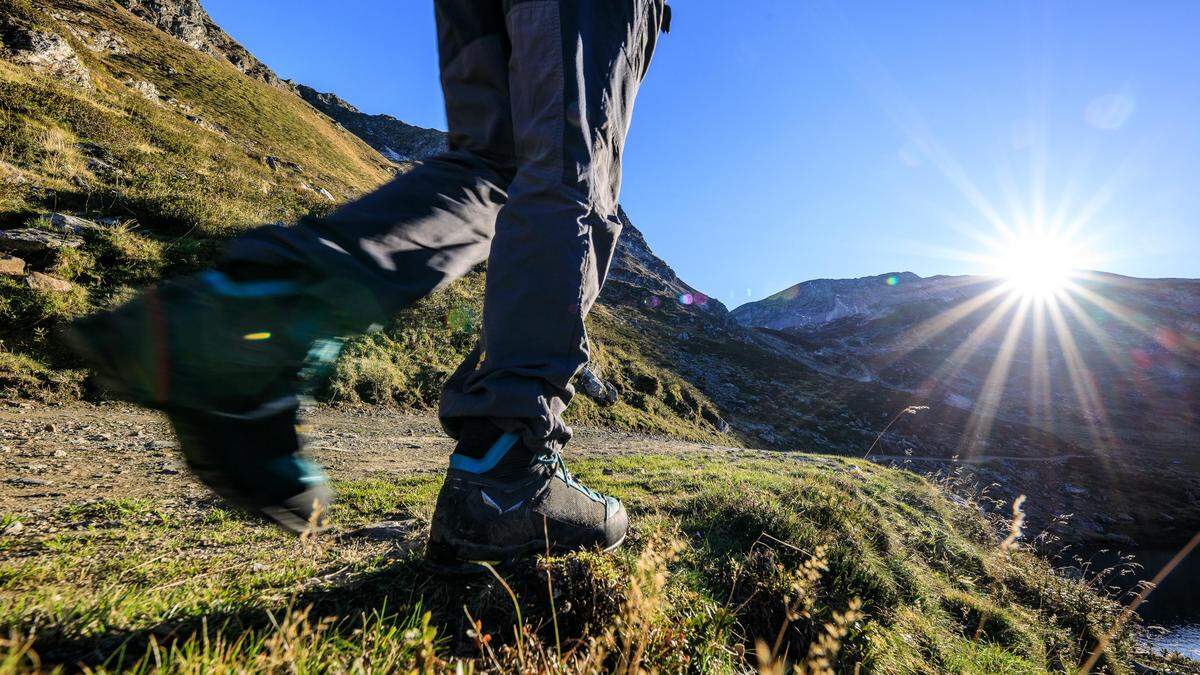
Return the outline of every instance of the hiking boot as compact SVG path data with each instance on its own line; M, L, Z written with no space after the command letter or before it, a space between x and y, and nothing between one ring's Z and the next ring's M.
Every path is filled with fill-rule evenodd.
M341 345L340 336L353 332L352 322L338 303L343 296L334 285L293 280L236 281L220 271L213 270L149 288L119 308L85 317L72 323L64 333L64 341L95 371L99 382L112 396L157 409L209 410L245 415L264 408L289 406L305 383L331 364Z
M318 532L326 528L328 511L333 501L333 493L321 468L300 455L302 444L297 428L296 407L253 418L236 417L218 413L175 410L167 414L179 440L182 452L189 467L195 475L221 497L244 510L295 534Z
M166 412L176 432L190 469L223 498L292 532L309 531L333 499L321 470L300 456L300 441L295 428L299 393L325 371L340 351L340 335L352 331L352 294L334 284L288 279L236 280L219 271L209 271L148 289L120 308L79 319L66 329L63 340L94 370L101 385L114 396Z
M516 433L505 433L483 420L469 420L463 429L435 507L426 559L433 570L445 573L471 573L482 571L479 561L502 565L535 553L561 553L590 548L612 551L624 541L629 521L622 503L588 488L574 479L559 453L540 454L529 451ZM485 446L479 441L490 440Z

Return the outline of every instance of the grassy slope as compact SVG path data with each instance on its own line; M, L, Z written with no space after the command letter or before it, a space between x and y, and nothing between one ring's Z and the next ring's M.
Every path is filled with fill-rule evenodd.
M0 388L10 393L78 394L78 378L62 371L67 364L45 338L55 321L99 307L160 276L192 269L213 257L224 236L255 224L294 217L330 206L328 200L301 186L321 187L342 198L370 189L388 178L387 163L357 138L338 128L295 96L260 83L150 27L109 1L52 2L55 12L69 18L76 32L106 31L122 38L127 54L94 53L62 22L38 7L28 14L44 28L68 37L93 76L94 91L77 90L0 60L0 227L20 226L36 214L52 209L120 217L127 227L90 235L84 248L55 258L27 260L33 266L78 284L74 292L61 294L33 291L18 278L0 277ZM162 94L187 107L151 102L126 85L126 81L152 82ZM264 160L269 155L297 164L301 169L272 169ZM22 3L5 0L0 9L20 17ZM187 118L203 119L208 129Z
M479 655L466 631L464 607L493 641L480 666L554 660L554 618L565 653L598 658L609 635L609 660L643 650L646 667L738 673L753 669L756 639L774 640L784 622L784 602L791 602L795 618L784 630L780 652L803 658L838 614L862 602L831 662L838 671L905 673L928 672L1027 673L1077 666L1117 608L1083 585L1054 575L1043 561L1019 551L1000 552L994 530L971 506L954 505L939 488L915 476L861 462L792 454L770 459L717 452L684 459L666 456L613 457L581 464L580 475L592 485L624 495L639 523L628 547L616 556L574 555L503 573L517 595L529 634L515 653L513 605L500 585L485 578L452 585L428 576L415 556L362 540L298 542L209 504L179 510L150 501L102 500L60 509L61 531L44 537L0 537L0 634L33 632L33 642L9 643L10 665L30 657L30 648L46 663L79 663L117 668L161 662L173 671L221 663L270 667L290 660L315 671L369 658L378 667L449 666L448 660ZM409 514L426 520L438 482L433 476L383 477L341 484L343 528ZM1130 636L1122 634L1101 663L1109 672L1126 672ZM308 622L283 621L290 611L310 608ZM555 610L551 612L545 571L550 570ZM431 612L426 631L416 630L423 612ZM268 612L284 625L273 629Z

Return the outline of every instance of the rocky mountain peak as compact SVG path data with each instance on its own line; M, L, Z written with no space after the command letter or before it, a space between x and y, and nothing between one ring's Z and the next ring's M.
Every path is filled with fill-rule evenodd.
M633 224L622 208L618 215L624 226L618 244L617 253L610 270L609 279L639 289L647 294L647 299L659 296L668 296L678 299L685 298L687 303L721 316L729 312L721 302L695 289L682 280L669 265L651 250L642 233Z
M288 81L288 85L305 101L366 142L392 162L418 161L443 152L447 149L447 135L443 132L411 125L386 114L375 115L364 113L351 104L332 93L324 93L302 84Z
M136 16L182 41L197 50L230 63L243 73L274 86L281 86L282 82L272 70L260 61L216 24L204 9L199 0L116 0Z
M996 283L995 279L987 277L958 277L938 276L923 278L913 272L894 272L852 279L819 279L802 282L759 301L745 304L733 310L732 317L742 325L780 330L813 328L847 318L871 319L885 315L896 307L920 300L952 301L978 294L982 286Z

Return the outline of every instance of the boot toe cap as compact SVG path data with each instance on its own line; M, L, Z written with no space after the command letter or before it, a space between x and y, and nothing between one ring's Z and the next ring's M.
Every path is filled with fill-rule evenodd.
M620 545L623 541L628 530L628 514L622 503L614 497L606 497L605 548L610 550Z

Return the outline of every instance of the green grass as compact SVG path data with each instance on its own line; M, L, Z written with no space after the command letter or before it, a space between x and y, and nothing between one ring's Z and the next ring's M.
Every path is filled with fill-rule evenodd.
M838 613L859 605L830 662L834 670L897 673L939 672L1020 673L1069 670L1083 661L1098 636L1114 619L1118 607L1078 582L1055 576L1045 562L1022 551L1000 552L994 529L975 509L952 504L939 487L910 474L858 462L791 454L772 459L737 458L715 453L683 460L666 456L624 456L581 462L578 473L592 485L625 497L636 523L628 546L613 556L587 553L556 558L502 572L517 597L527 634L514 638L517 617L506 590L489 577L457 582L430 576L420 565L419 552L403 553L380 543L349 539L295 540L214 505L189 506L146 500L104 500L65 506L53 517L61 532L7 538L0 564L0 635L10 635L10 658L118 670L156 665L175 672L236 665L253 668L346 669L378 659L397 668L452 669L455 662L496 670L542 662L581 671L589 660L607 671L640 651L642 666L666 671L741 672L755 669L755 643L782 634L780 654L801 664ZM438 478L381 476L339 484L338 533L381 519L428 518ZM1101 662L1107 672L1128 672L1131 637L1122 633ZM481 653L463 608L490 642ZM558 661L554 621L566 659ZM555 610L551 613L546 574L550 574ZM785 602L794 614L785 626Z
M349 342L323 395L327 400L362 402L435 410L443 383L476 344L482 312L484 273L479 270L398 315L386 329ZM582 395L577 395L567 413L567 422L649 433L657 433L700 442L738 443L737 439L718 431L718 408L701 392L672 371L668 364L658 363L647 354L654 342L625 323L612 309L599 304L587 319L592 349L592 366L622 392L617 404L603 407Z

